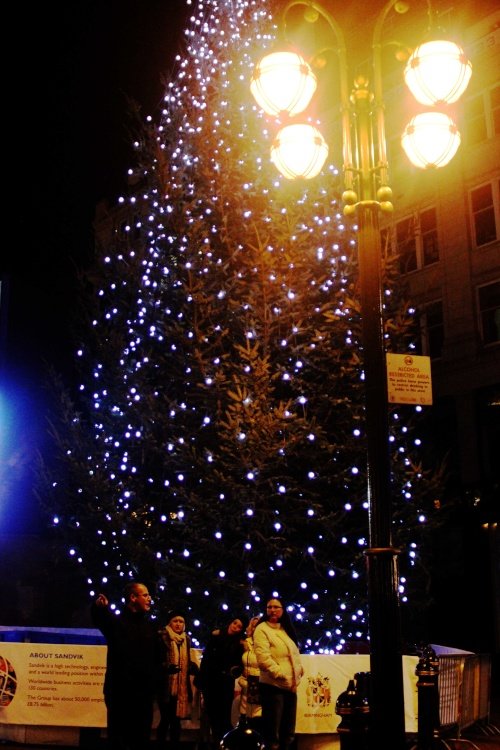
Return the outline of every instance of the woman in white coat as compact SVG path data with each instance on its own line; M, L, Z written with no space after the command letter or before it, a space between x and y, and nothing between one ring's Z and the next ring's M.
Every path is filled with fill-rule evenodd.
M303 669L296 634L288 614L279 598L273 597L267 601L265 614L256 627L253 636L254 647L260 672L259 679L264 737L268 750L288 750L295 737L295 731L297 704L297 689L303 674Z

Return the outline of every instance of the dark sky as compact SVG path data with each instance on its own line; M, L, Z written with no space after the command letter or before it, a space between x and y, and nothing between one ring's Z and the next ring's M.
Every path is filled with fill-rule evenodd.
M68 308L74 298L73 289L76 268L86 264L92 253L92 223L96 202L107 197L112 204L125 187L126 170L132 163L129 98L138 103L144 116L156 113L163 93L162 79L170 75L186 23L186 0L89 0L80 2L45 4L15 11L16 48L24 59L25 73L12 83L13 137L7 154L14 190L11 194L14 219L14 238L0 261L0 272L9 274L10 294L5 347L10 364L29 377L34 368L37 373L45 357L63 363L73 354L66 345Z
M5 70L4 113L4 193L7 197L0 265L2 283L0 329L0 533L26 533L39 524L29 470L39 449L44 449L47 437L46 365L53 365L71 385L74 359L73 318L75 311L77 269L86 269L93 254L92 223L97 202L107 197L112 205L125 189L127 168L132 166L129 98L137 102L143 115L156 115L163 93L162 81L172 74L175 54L182 49L182 33L187 17L185 0L73 0L67 3L19 4L9 15L8 37L12 37L11 67Z

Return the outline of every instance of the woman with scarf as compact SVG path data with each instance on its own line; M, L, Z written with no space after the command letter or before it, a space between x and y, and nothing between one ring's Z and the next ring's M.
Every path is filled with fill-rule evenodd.
M160 720L156 734L159 749L165 748L167 732L169 736L171 750L180 750L181 719L189 718L191 714L193 695L191 683L191 675L196 675L199 670L198 665L191 658L191 641L189 635L185 632L186 624L184 615L177 610L173 610L167 614L167 626L160 630L160 635L165 645L166 657L162 672L162 678L158 693L158 705L160 713Z

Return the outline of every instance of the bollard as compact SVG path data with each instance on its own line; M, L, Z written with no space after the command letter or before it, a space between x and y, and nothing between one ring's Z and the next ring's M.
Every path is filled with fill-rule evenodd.
M439 671L439 662L435 652L430 646L425 646L416 668L418 697L418 723L417 750L435 750L440 746L439 728L440 730L438 675Z
M370 672L357 672L354 676L355 684L357 693L367 700L368 704L370 704L370 679L371 675Z
M342 717L337 729L339 736L341 750L368 750L369 705L368 701L357 688L354 680L349 680L347 690L340 694L336 703L336 713Z
M236 727L225 734L221 741L219 746L221 750L264 750L265 746L263 737L248 725L245 716L243 716Z

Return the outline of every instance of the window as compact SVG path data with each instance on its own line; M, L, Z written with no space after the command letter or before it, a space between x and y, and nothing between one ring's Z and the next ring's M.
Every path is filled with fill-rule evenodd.
M421 353L433 359L441 359L444 340L444 332L443 309L442 301L438 300L428 304L423 307L420 314L421 344Z
M429 208L397 222L392 233L392 244L390 238L389 230L385 229L382 233L382 242L383 248L391 244L393 253L398 255L399 259L400 272L404 274L421 269L439 261L439 249L437 227L437 217L435 208Z
M494 344L500 342L500 280L477 288L480 327L482 342L486 345Z
M500 134L500 84L495 86L465 101L465 141L466 145L470 146Z
M429 209L420 213L420 224L422 251L422 265L425 266L435 263L439 260L439 253L436 222L436 213L434 209Z
M396 237L397 253L399 257L400 269L401 273L408 273L417 269L417 254L415 224L415 217L411 217L396 223Z
M491 92L490 98L491 106L491 119L493 134L496 135L500 135L500 85L497 85Z
M487 139L487 131L484 96L482 93L465 102L465 143L470 146Z
M470 195L471 203L472 220L475 246L480 247L496 240L498 236L497 227L499 224L499 182L495 183L488 183L471 191Z
M412 165L401 144L401 138L402 134L400 124L393 123L391 128L388 124L387 131L387 154L390 173L390 176L400 172L404 169L412 168ZM388 109L386 101L386 111Z

